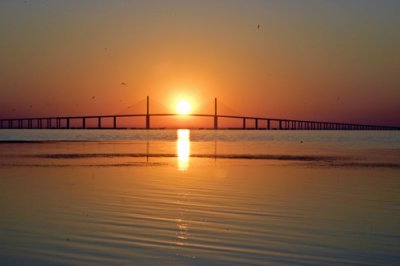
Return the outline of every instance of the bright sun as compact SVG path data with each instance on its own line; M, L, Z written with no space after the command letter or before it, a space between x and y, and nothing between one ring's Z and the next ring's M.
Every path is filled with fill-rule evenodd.
M190 112L191 107L189 102L185 100L182 100L178 102L177 107L177 112L180 114L189 114Z

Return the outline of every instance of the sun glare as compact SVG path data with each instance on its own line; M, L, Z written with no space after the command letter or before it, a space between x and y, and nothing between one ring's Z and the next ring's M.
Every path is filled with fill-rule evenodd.
M178 166L178 170L183 171L187 170L189 166L190 150L190 130L186 129L179 129L177 132L177 150Z
M180 100L182 101L178 102L177 107L177 111L178 113L183 115L188 114L190 113L191 107L189 102L185 100Z

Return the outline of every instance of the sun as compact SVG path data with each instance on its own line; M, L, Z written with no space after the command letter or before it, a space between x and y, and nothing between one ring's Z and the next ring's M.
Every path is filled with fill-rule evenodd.
M176 105L177 111L178 113L183 115L188 114L190 113L191 107L191 106L189 102L185 100L182 100L178 102L177 107Z

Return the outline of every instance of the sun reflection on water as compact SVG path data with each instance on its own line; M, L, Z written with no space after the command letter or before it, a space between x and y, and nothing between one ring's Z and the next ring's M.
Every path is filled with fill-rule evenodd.
M181 129L177 130L177 150L178 166L178 170L182 171L186 171L187 170L189 166L190 148L190 130L186 129Z

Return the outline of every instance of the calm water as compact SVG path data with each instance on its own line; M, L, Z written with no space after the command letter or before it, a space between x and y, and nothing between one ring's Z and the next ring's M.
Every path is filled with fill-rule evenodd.
M159 131L119 130L115 131L75 130L0 130L0 265L149 265L162 263L170 265L400 265L400 132L292 131Z

